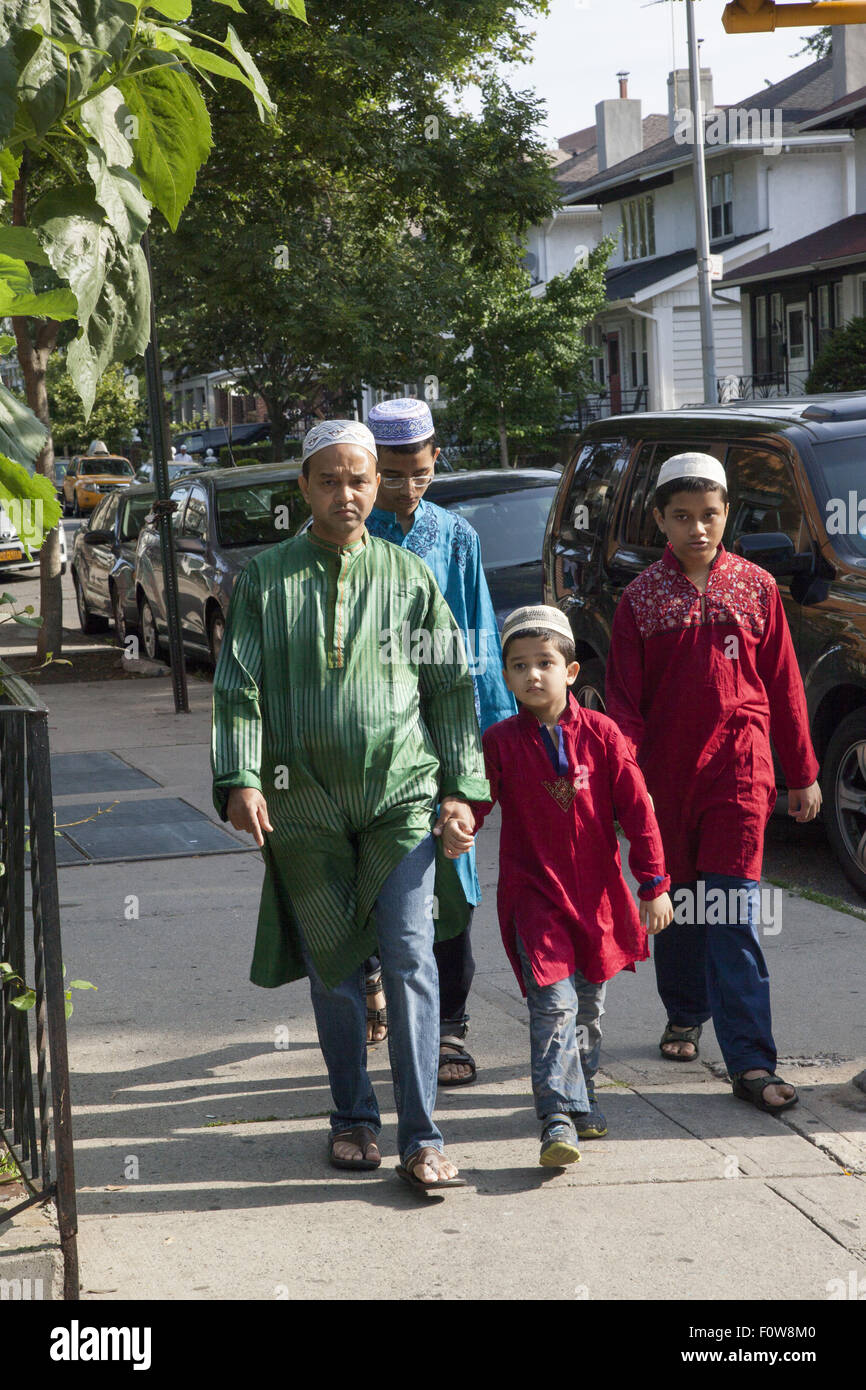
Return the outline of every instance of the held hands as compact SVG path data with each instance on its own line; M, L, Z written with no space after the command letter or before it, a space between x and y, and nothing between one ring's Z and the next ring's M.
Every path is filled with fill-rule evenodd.
M649 935L656 935L669 925L673 919L674 912L670 896L666 891L653 900L640 902L640 920Z
M800 823L809 821L815 818L822 805L822 796L817 780L804 789L797 790L789 789L788 798L788 815Z
M229 821L235 829L245 831L254 837L258 846L262 848L264 841L263 832L272 832L273 828L269 820L265 799L261 792L254 788L238 787L230 791L226 808Z
M468 803L457 797L445 797L441 803L439 816L432 833L442 838L443 847L447 856L451 858L456 858L471 849L474 843L473 827L474 819Z

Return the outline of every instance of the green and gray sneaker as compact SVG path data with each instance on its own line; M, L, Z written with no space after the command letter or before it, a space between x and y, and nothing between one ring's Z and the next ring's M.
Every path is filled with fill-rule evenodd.
M539 1161L542 1166L563 1167L580 1160L580 1154L574 1125L569 1117L562 1115L554 1115L546 1121L542 1132L540 1156Z
M571 1115L579 1139L591 1139L600 1138L608 1133L606 1120L595 1098L590 1096L590 1109L585 1112L576 1112Z

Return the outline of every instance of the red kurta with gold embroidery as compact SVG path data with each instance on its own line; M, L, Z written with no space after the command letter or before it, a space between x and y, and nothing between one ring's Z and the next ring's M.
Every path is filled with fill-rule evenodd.
M719 546L703 596L687 577L669 544L662 557L627 586L615 613L607 669L607 710L625 735L645 775L663 837L667 866L675 882L694 880L699 871L760 879L765 825L776 798L771 735L789 788L802 790L817 778L818 766L810 738L804 690L777 584L767 571Z
M642 898L653 899L668 889L660 837L643 778L620 731L606 715L582 709L571 694L560 722L568 777L558 778L544 744L538 719L527 709L488 728L482 739L492 802L474 805L476 831L496 800L501 804L502 818L497 904L502 938L522 991L526 993L514 940L517 931L530 959L535 980L544 987L579 971L596 984L648 957L647 940L632 893L623 878L614 821L618 819L630 842L629 867L640 885L658 877L660 882L639 892Z

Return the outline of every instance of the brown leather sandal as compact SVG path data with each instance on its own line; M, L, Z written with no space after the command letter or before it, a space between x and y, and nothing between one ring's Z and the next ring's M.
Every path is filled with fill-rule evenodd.
M371 1031L377 1027L384 1027L386 1033L380 1038L370 1038L367 1043L367 1047L375 1047L386 1041L388 1036L388 1029L387 1006L380 1009L373 1009L368 1004L366 1010L366 1017L367 1025ZM384 995L381 970L365 979L365 992L368 999L380 993Z
M371 1146L378 1148L377 1137L371 1129L365 1126L357 1126L352 1129L337 1133L332 1132L329 1138L329 1161L333 1167L345 1170L365 1171L377 1169L381 1164L381 1155L373 1159L366 1156ZM360 1150L362 1155L361 1159L347 1159L334 1156L334 1144L338 1141L350 1142Z
M406 1162L397 1166L395 1171L399 1177L417 1190L427 1193L435 1193L441 1190L468 1186L466 1179L458 1176L451 1178L441 1178L431 1183L422 1181L416 1176L415 1169L427 1162L431 1155L441 1156L441 1151L431 1146L425 1146L414 1152Z

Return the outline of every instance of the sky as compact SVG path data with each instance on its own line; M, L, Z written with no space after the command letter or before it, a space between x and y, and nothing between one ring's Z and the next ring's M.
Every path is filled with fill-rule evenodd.
M549 17L536 19L530 27L536 32L531 63L507 70L512 84L520 90L531 86L547 102L548 114L542 130L552 146L558 137L595 123L595 102L618 96L617 70L629 71L628 96L642 99L644 114L667 112L667 76L672 67L687 67L685 0L664 0L653 5L644 0L552 0ZM772 34L726 35L721 20L725 0L695 0L697 38L702 39L701 62L713 70L715 102L732 105L764 86L766 78L774 82L808 64L810 57L793 58L809 30L781 29ZM676 61L672 62L672 14Z

